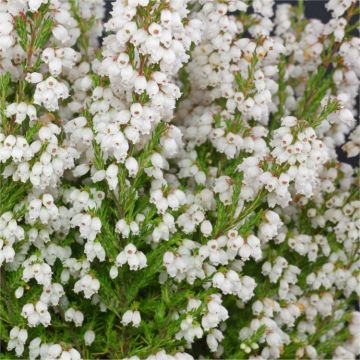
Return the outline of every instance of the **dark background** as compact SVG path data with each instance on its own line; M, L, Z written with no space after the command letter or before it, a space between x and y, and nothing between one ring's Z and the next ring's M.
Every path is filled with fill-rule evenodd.
M315 18L319 19L323 22L328 22L331 18L330 13L326 10L325 5L327 1L325 0L304 0L304 4L305 16L308 18ZM359 166L359 157L351 158L347 158L345 153L340 149L338 149L339 160L350 164L354 167ZM295 5L298 3L298 0L275 0L275 5L280 4L287 3ZM114 0L106 0L106 21L109 17L109 13L112 7L111 5ZM359 111L359 96L357 102L357 108ZM359 114L357 114L357 120L359 124Z
M330 15L325 8L325 3L328 1L322 0L305 0L304 2L305 16L308 18L317 18L323 21L323 22L327 22L331 17ZM296 0L275 0L275 3L278 4L287 3L296 5L299 2Z

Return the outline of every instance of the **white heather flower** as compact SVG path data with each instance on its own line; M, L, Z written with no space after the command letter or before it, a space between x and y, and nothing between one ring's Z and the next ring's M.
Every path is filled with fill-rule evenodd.
M123 251L120 252L116 258L116 265L118 266L122 266L127 263L129 266L130 270L136 271L141 269L147 266L147 261L146 256L142 252L137 250L137 249L134 245L130 243L125 247Z
M141 317L140 312L136 310L136 311L133 312L132 318L132 322L134 327L138 327L139 326L141 321Z
M55 78L50 77L45 80L40 82L36 86L36 90L34 96L34 103L38 105L43 105L47 110L52 111L58 110L59 107L58 102L59 99L66 99L69 95L67 86L63 83L58 82Z
M20 329L20 328L16 326L16 327L12 328L9 335L10 339L7 346L7 350L10 351L14 349L17 357L19 357L23 354L24 350L24 345L26 342L28 335L27 330L25 329Z
M15 292L15 297L18 299L22 297L24 293L24 288L22 287L18 287Z
M86 346L89 346L94 342L95 338L95 332L92 330L87 330L84 334L84 341Z
M125 166L129 173L130 178L131 177L133 177L137 174L139 166L138 167L138 163L136 159L132 157L129 157L125 162Z
M201 232L205 235L203 236L210 236L212 232L212 225L210 221L206 220L202 222L200 228Z
M130 324L132 322L133 312L132 310L128 310L123 314L122 319L121 321L124 326L126 326Z
M100 281L95 278L94 278L90 275L86 275L80 279L75 283L74 288L74 293L78 293L82 291L84 292L84 297L87 299L91 298L93 295L97 293L100 287Z
M135 311L129 310L128 310L123 314L122 319L121 323L125 326L132 324L132 326L137 327L140 325L141 319L140 312L136 310Z
M27 81L31 83L37 84L43 80L43 76L42 73L33 72L31 73L27 73L25 79Z
M29 8L31 12L35 12L38 11L38 10L42 4L45 4L49 1L45 0L28 0L28 2Z
M69 34L67 30L64 26L60 25L59 25L52 29L53 36L62 44L66 43L67 42L69 38Z
M112 266L110 269L110 270L109 274L112 279L115 279L118 275L118 268L116 266Z

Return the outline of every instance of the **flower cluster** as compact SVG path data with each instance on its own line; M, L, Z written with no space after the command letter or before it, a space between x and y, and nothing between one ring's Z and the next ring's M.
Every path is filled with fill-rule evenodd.
M303 17L303 1L289 5L273 0L115 0L105 21L105 0L17 0L0 3L0 256L1 278L0 315L2 358L62 359L190 360L194 358L253 359L356 359L360 352L360 314L355 304L360 295L360 223L359 170L338 159L339 151L357 160L360 152L360 127L356 123L356 104L360 79L360 40L355 32L356 0L329 0L325 5L331 16L327 23Z

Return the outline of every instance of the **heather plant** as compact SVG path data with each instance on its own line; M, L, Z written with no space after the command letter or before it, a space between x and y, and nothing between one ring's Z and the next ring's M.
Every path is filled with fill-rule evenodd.
M72 359L187 360L195 358L212 359L355 359L360 353L360 312L355 309L360 293L360 209L358 169L338 160L339 148L355 159L360 154L360 127L356 123L360 65L360 39L356 33L359 8L355 0L331 0L323 4L332 16L328 23L304 17L304 3L286 4L269 0L114 0L109 20L105 21L105 0L9 0L0 2L0 288L0 359Z

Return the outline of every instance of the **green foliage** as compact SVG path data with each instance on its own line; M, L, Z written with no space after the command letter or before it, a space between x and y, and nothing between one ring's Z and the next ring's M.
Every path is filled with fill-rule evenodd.
M26 71L30 70L35 71L39 67L41 62L40 57L33 59L33 56L36 50L44 48L48 42L52 34L52 29L54 22L51 16L47 14L48 7L47 3L39 9L39 11L33 14L21 14L15 17L15 29L19 38L19 43L25 52L26 54L26 63L23 65Z
M28 40L28 34L26 17L22 16L19 16L15 18L15 29L19 37L19 43L25 52L26 50L27 52Z
M325 107L321 110L320 114L312 120L310 119L308 120L311 127L315 128L319 126L329 115L339 110L340 110L340 104L338 100L329 100Z
M243 78L241 74L239 72L235 74L235 79L239 88L239 92L240 91L244 94L245 98L246 98L251 95L255 85L254 84L254 73L256 69L256 66L259 60L256 54L253 54L248 67L247 77Z
M189 77L189 75L186 69L187 68L181 68L179 72L179 80L180 80L182 84L182 89L181 87L182 93L181 98L178 100L179 102L185 98L190 94L191 90L191 83Z
M6 99L8 95L9 91L9 87L11 79L10 73L6 72L2 74L0 74L0 109L1 123L3 128L7 130L7 120L5 115Z
M11 80L11 76L9 72L5 72L0 75L0 92L1 100L4 101L5 101L7 94L9 89L8 88Z
M78 45L84 54L86 58L88 57L89 43L89 38L88 34L91 28L94 26L95 22L95 16L93 16L87 21L86 21L79 15L80 13L79 5L77 1L75 0L71 0L69 1L71 9L71 12L77 22L78 25L80 30L80 37L78 41Z
M34 24L36 31L36 35L33 44L34 49L38 49L42 48L46 45L49 40L52 33L53 21L53 19L49 17L42 17L40 22Z

